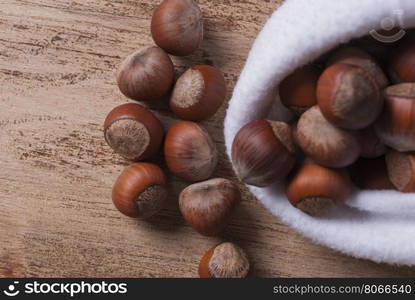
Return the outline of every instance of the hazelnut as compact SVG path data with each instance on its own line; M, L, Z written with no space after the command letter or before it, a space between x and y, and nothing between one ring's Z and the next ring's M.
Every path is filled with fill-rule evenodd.
M415 153L401 153L393 150L388 152L386 156L386 161L389 177L394 186L400 191L406 193L410 193L415 192Z
M343 203L352 192L352 184L349 175L345 169L331 169L323 167L309 161L306 161L293 175L288 184L286 192L288 199L292 205L310 216L319 217L326 215Z
M283 122L266 120L258 120L247 124L241 128L235 137L232 147L232 160L235 171L239 179L246 184L262 187L267 186L279 180L284 179L291 170L295 163L296 159L296 151L293 139L290 125Z
M360 49L356 47L347 47L338 50L332 54L328 61L327 65L330 66L339 63L348 64L360 67L370 74L376 81L381 89L386 88L389 84L388 79L379 65L371 55Z
M213 173L216 167L218 160L218 153L215 144L206 130L201 126L195 123L187 121L180 121L170 128L167 134L164 147L165 158L168 167L175 175L184 180L191 182L195 182L208 179Z
M293 111L296 115L300 115L311 107L317 104L316 92L317 82L321 72L319 68L313 65L307 65L296 70L282 81L279 87L280 96L282 104Z
M295 139L306 155L312 159L317 163L326 167L339 168L345 167L352 164L358 159L361 150L356 136L353 132L336 127L326 120L322 114L318 106L314 106L304 113L299 120L295 132Z
M207 251L200 261L199 268L199 274L200 278L244 278L248 276L250 269L250 264L247 256L243 249L233 243L225 242Z
M375 126L376 132L381 141L387 145L401 152L414 151L415 149L415 83L404 83L389 87L384 91L385 101L385 106L383 111Z
M184 56L192 54L199 46L203 39L203 21L202 14L197 4L194 0L164 0L154 11L151 23L151 34L156 44L170 54L180 56Z
M152 216L162 209L167 197L166 178L162 170L156 165L148 163L135 163L123 170L123 171L116 181L112 191L112 200L117 209L122 213L130 217L137 218L148 218Z
M366 190L394 190L395 188L389 178L386 165L385 158L383 155L382 157L371 159L367 159L361 158L351 167L351 171L352 179L357 186L361 189Z
M387 148L383 142L377 136L373 126L363 129L358 132L357 137L361 147L361 151L360 156L367 158L375 158L384 155L386 152Z
M170 102L170 108L176 115L185 120L200 121L208 118L214 115L223 103L226 96L226 86L224 78L221 72L216 68L206 65L200 65L192 67L183 74L178 80L174 88Z
M144 50L135 52L126 58L119 68L117 76L117 81L120 91L128 98L139 101L149 101L161 99L169 93L174 81L174 66L169 56L161 49L157 47L151 47Z
M227 223L228 219L241 199L240 191L235 184L227 179L216 178L210 180L193 184L184 189L179 196L179 202L180 210L186 222L202 235L211 236L217 235L223 230Z
M333 124L344 129L359 129L364 128L373 123L382 111L383 103L383 99L378 85L372 76L367 72L363 68L348 64L339 63L331 66L325 70L319 79L317 87L317 94L318 104L325 118Z
M404 43L393 52L390 59L389 64L389 68L390 74L394 82L398 83L405 82L415 82L415 39L411 39Z
M164 135L164 130L161 123L150 111L138 104L129 103L121 105L113 109L108 115L104 124L104 133L105 139L109 146L117 153L129 160L137 161L149 158L156 154L160 148Z

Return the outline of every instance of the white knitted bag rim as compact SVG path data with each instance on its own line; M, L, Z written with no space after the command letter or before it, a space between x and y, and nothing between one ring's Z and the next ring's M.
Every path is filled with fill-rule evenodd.
M232 142L239 129L250 121L263 118L281 119L286 113L276 99L279 83L296 68L314 60L331 49L354 38L365 36L372 30L380 29L381 21L386 19L398 21L406 28L415 27L415 0L344 0L340 1L328 0L288 0L276 10L267 22L254 43L244 68L234 90L225 119L224 132L228 156L230 156ZM248 187L253 194L276 216L300 233L318 243L356 257L369 259L375 261L415 266L415 194L402 194L395 191L359 191L344 206L325 218L311 218L291 206L285 196L283 186L276 184L266 188Z

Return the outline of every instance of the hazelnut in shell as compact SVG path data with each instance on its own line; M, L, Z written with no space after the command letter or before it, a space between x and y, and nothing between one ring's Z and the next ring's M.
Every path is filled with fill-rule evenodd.
M406 193L411 193L415 192L415 152L407 153L401 153L397 151L393 151L388 152L386 156L386 161L389 177L394 186L400 191Z
M198 49L203 39L203 17L200 9L195 0L164 0L154 11L151 23L151 34L156 44L170 54L178 56L186 56L191 54Z
M148 110L139 104L130 103L121 105L113 109L106 118L104 125L104 133L105 139L109 146L117 153L129 160L137 161L149 158L155 155L160 148L164 135L164 130L160 121Z
M250 265L248 257L242 248L230 242L226 242L221 244L220 244L215 247L208 250L202 258L199 265L199 274L200 278L244 278L248 276L250 272Z
M208 118L214 115L223 103L225 101L226 93L226 86L224 78L220 70L216 68L206 65L198 65L190 68L178 79L174 88L170 102L170 108L176 115L185 120L196 121L200 121Z
M216 146L209 134L202 126L190 121L179 121L169 129L165 139L164 150L165 157L168 168L178 177L186 181L191 182L203 181L211 177L216 167L218 160L218 154Z
M310 216L321 217L331 212L339 206L348 198L352 191L352 184L348 172L344 169L331 169L320 166L307 160L292 176L289 181L286 191L289 202L294 206Z
M285 178L294 166L296 159L296 148L292 136L292 128L286 123L277 121L265 120L257 120L247 124L241 128L234 139L232 147L232 161L236 174L240 180L246 184L262 187L269 185Z
M350 165L358 159L361 150L356 133L336 127L326 120L322 114L318 106L314 106L303 114L300 118L297 124L294 136L297 143L301 147L305 154L317 163L323 166L333 168L342 168Z
M394 82L398 83L405 82L410 83L415 83L415 39L410 39L393 51L389 61L389 71L392 78Z
M317 87L317 96L318 104L325 118L333 124L344 129L359 129L367 127L374 122L382 111L383 103L383 98L379 86L373 77L366 71L363 68L348 64L340 63L332 65L324 71L319 79Z
M280 96L282 104L293 111L296 115L300 115L311 107L317 104L316 92L317 84L321 72L319 68L313 65L306 65L296 70L282 81L279 87Z
M114 204L119 211L125 215L134 218L148 218L152 216L162 209L166 200L168 194L166 184L166 177L161 169L156 165L148 163L136 163L126 168L125 168L114 184L112 192L112 199Z
M238 187L232 182L226 179L216 178L210 180L193 184L184 189L180 194L179 199L179 204L180 210L186 222L202 235L211 236L218 235L226 226L230 216L241 199L241 196Z
M381 141L390 147L401 152L415 151L415 83L404 83L388 87L384 92L385 100L385 106L381 115L375 125L376 132Z
M166 96L171 90L174 80L174 66L169 56L161 49L157 47L151 47L146 49L138 51L132 54L125 59L120 66L117 75L117 81L120 91L128 98L138 101L150 101L159 100Z

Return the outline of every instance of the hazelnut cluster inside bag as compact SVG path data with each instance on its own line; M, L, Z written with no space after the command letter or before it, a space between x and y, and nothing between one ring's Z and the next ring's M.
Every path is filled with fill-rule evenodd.
M381 28L383 20L395 20L403 28L415 28L415 0L353 0L343 1L321 0L288 0L275 11L256 39L234 91L225 120L225 141L229 157L231 157L232 143L236 134L245 124L258 119L287 120L289 112L282 106L278 98L278 87L281 81L299 67L313 61L334 48L353 39L362 37ZM251 192L276 216L302 234L316 242L350 255L375 261L408 265L415 265L415 240L413 236L415 232L415 194L405 194L395 191L356 191L346 204L324 218L313 218L292 207L286 197L284 184L276 183L266 188L248 186Z

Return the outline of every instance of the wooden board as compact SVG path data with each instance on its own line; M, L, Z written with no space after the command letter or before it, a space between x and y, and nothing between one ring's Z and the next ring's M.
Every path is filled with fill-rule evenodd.
M222 240L234 241L246 249L255 267L256 275L265 277L328 276L415 276L415 268L400 268L351 258L314 244L283 225L256 201L243 187L243 203L230 221L230 225L221 238L207 238L199 235L184 223L177 206L177 195L186 184L171 177L172 190L168 206L158 216L147 222L126 218L114 209L110 196L112 184L127 162L115 155L104 142L102 128L104 118L112 108L127 101L117 89L114 76L119 61L135 49L152 44L149 28L151 14L158 0L77 0L1 0L0 5L0 246L0 276L19 276L192 277L197 276L197 264L204 251ZM281 1L277 0L258 1L250 0L200 0L206 23L206 37L201 50L191 57L174 59L179 74L192 64L209 63L221 68L226 76L229 95L237 79L253 40L267 18ZM224 106L215 117L203 123L213 135L221 151L220 166L215 175L235 179L224 153L222 126L225 110ZM166 128L176 120L163 103L155 107Z

